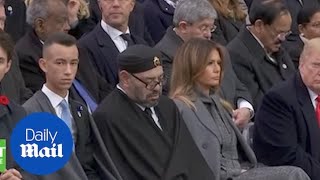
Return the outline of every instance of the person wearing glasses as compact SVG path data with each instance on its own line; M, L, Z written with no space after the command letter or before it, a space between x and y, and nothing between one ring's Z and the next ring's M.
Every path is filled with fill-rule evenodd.
M166 81L162 67L162 57L160 52L153 48L143 45L135 45L129 47L118 56L119 72L119 82L116 87L104 100L93 114L93 116L101 135L105 145L109 152L111 157L123 180L158 180L181 179L191 179L212 180L214 176L201 154L191 136L184 122L181 118L178 110L174 102L167 97L161 95L161 90Z
M159 43L154 47L161 51L164 57L163 64L165 76L170 79L171 75L172 63L173 63L175 54L178 48L188 39L196 37L204 39L211 39L211 34L217 28L214 24L217 14L212 5L206 0L185 0L179 2L176 7L173 19L173 26L169 27L165 35ZM246 88L237 77L234 72L227 51L223 47L226 58L224 78L222 80L221 91L217 92L222 97L232 104L235 110L233 115L235 121L239 128L243 128L250 120L253 116L254 113L250 94ZM163 94L167 95L170 88L168 82L163 88Z
M239 33L227 46L227 48L230 54L234 70L240 80L246 85L250 92L254 102L254 109L258 108L265 93L276 83L286 80L295 72L295 68L291 59L285 49L281 47L282 43L290 33L291 23L292 21L290 13L285 5L281 1L275 0L261 0L260 2L254 3L249 12L249 17L251 25L243 28Z
M293 43L286 43L285 46L294 63L296 68L298 68L299 64L299 59L303 49L305 43L309 40L318 37L320 37L320 7L318 6L314 6L312 7L304 7L298 14L297 19L298 27L300 34L300 38L299 38Z

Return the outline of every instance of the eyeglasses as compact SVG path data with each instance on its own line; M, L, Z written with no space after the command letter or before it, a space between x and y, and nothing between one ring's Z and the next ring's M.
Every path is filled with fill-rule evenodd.
M272 35L273 36L278 38L279 39L284 40L293 32L289 31L287 32L277 33L277 31L270 25L267 26L270 27L270 32Z
M305 25L309 25L314 28L319 29L320 27L320 22L311 22L303 24Z
M148 82L148 83L138 77L131 73L130 73L132 76L144 84L145 84L146 89L151 90L153 90L157 85L161 86L166 83L166 78L164 76L160 77L158 81L152 81Z
M189 26L193 26L195 27L203 33L212 33L216 30L217 26L213 24L213 25L204 24L199 26L200 25L198 25L194 23L188 23Z
M206 25L202 25L204 26L199 27L199 30L204 33L207 32L213 33L216 29L218 27L215 25L211 26L211 27Z

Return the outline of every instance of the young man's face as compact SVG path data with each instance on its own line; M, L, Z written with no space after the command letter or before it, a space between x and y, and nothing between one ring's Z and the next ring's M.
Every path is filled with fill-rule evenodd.
M78 57L78 50L76 45L70 46L66 46L58 44L53 44L45 50L44 56L39 62L41 69L45 72L46 76L46 84L48 88L60 96L64 97L67 93L72 84L77 72L79 60Z
M9 60L7 54L1 46L0 48L0 81L2 80L5 74L9 71L11 64L11 60Z

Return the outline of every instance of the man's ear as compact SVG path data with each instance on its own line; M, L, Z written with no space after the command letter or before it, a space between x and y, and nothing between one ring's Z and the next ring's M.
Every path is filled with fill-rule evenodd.
M186 34L188 33L188 23L186 21L182 21L178 23L178 28L181 33Z
M34 27L36 32L43 34L45 31L45 23L44 19L40 18L36 18L34 21Z
M130 14L132 12L135 6L136 1L135 3L136 0L131 0L130 5L131 5Z
M255 32L256 30L258 33L262 32L263 29L265 25L263 21L259 19L255 21L253 25L254 25Z
M302 34L303 34L304 30L305 27L301 24L299 24L298 27L299 33Z
M41 68L41 69L45 74L47 71L47 63L46 65L47 61L47 60L43 58L40 58L38 63L40 68Z
M119 80L122 84L123 86L128 87L129 86L129 82L130 76L128 72L124 70L121 70L119 73Z

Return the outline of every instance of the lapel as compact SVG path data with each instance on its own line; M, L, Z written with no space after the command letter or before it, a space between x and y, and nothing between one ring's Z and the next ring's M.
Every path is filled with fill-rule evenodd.
M99 49L103 55L102 59L103 58L102 62L104 62L103 64L107 65L111 71L115 79L117 79L117 74L118 68L117 61L117 57L119 53L119 51L114 43L110 37L102 28L100 23L99 23L94 30L95 32L97 42L100 48ZM106 62L107 60L107 64Z
M127 95L120 90L121 89L116 88L114 91L115 93L120 95L124 100L125 104L123 104L123 109L129 109L133 111L134 111L136 116L143 121L146 121L146 124L150 125L156 132L168 145L169 146L173 146L172 141L165 131L160 130L160 128L155 124L154 120L143 112L141 108L136 105ZM158 108L158 113L162 115L161 116L157 118L162 118L163 116L162 117L163 111L162 113L161 108ZM160 104L156 105L159 106L159 105ZM157 108L156 106L155 108ZM126 106L128 107L125 107Z
M200 123L204 125L212 134L216 136L216 138L220 141L221 138L216 133L216 132L212 118L213 118L209 111L208 111L206 107L201 101L198 97L197 99L194 103L196 108L196 110L192 110L194 114ZM191 108L187 108L190 109L191 111Z
M226 111L221 104L218 96L213 95L211 97L215 103L217 107L218 112L220 113L221 117L224 121L229 123L233 129L237 137L238 141L243 149L249 161L254 165L258 164L257 163L257 160L255 155L253 151L245 141L241 133L232 120L231 114Z
M246 46L250 53L250 55L256 60L252 63L254 64L256 63L261 64L264 60L264 58L266 54L265 50L263 49L259 43L255 38L250 32L247 28L248 27L244 26L239 33L239 35L238 35L243 44Z
M171 6L163 0L156 0L159 5L160 9L164 12L169 14L173 16L175 8Z
M320 131L318 127L317 121L314 108L312 103L310 97L309 93L301 78L300 74L297 73L295 76L295 85L298 96L297 96L302 114L303 114L305 122L306 122L307 126L309 132L310 144L313 148L310 148L310 149L312 156L319 157L320 155L320 147L319 143Z
M89 115L85 114L84 108L86 108L86 107L81 105L81 104L74 101L70 98L69 99L69 103L70 111L72 115L74 123L75 123L77 135L77 139L76 146L82 138L79 136L81 135L80 130L83 129L87 129L89 128L84 126L86 126L86 118L88 118L88 116Z
M39 104L40 107L43 112L49 112L55 115L56 115L56 112L54 108L50 102L50 101L46 95L40 90L38 91L34 94L36 100Z
M7 107L3 105L0 105L0 119L7 115L9 112Z

